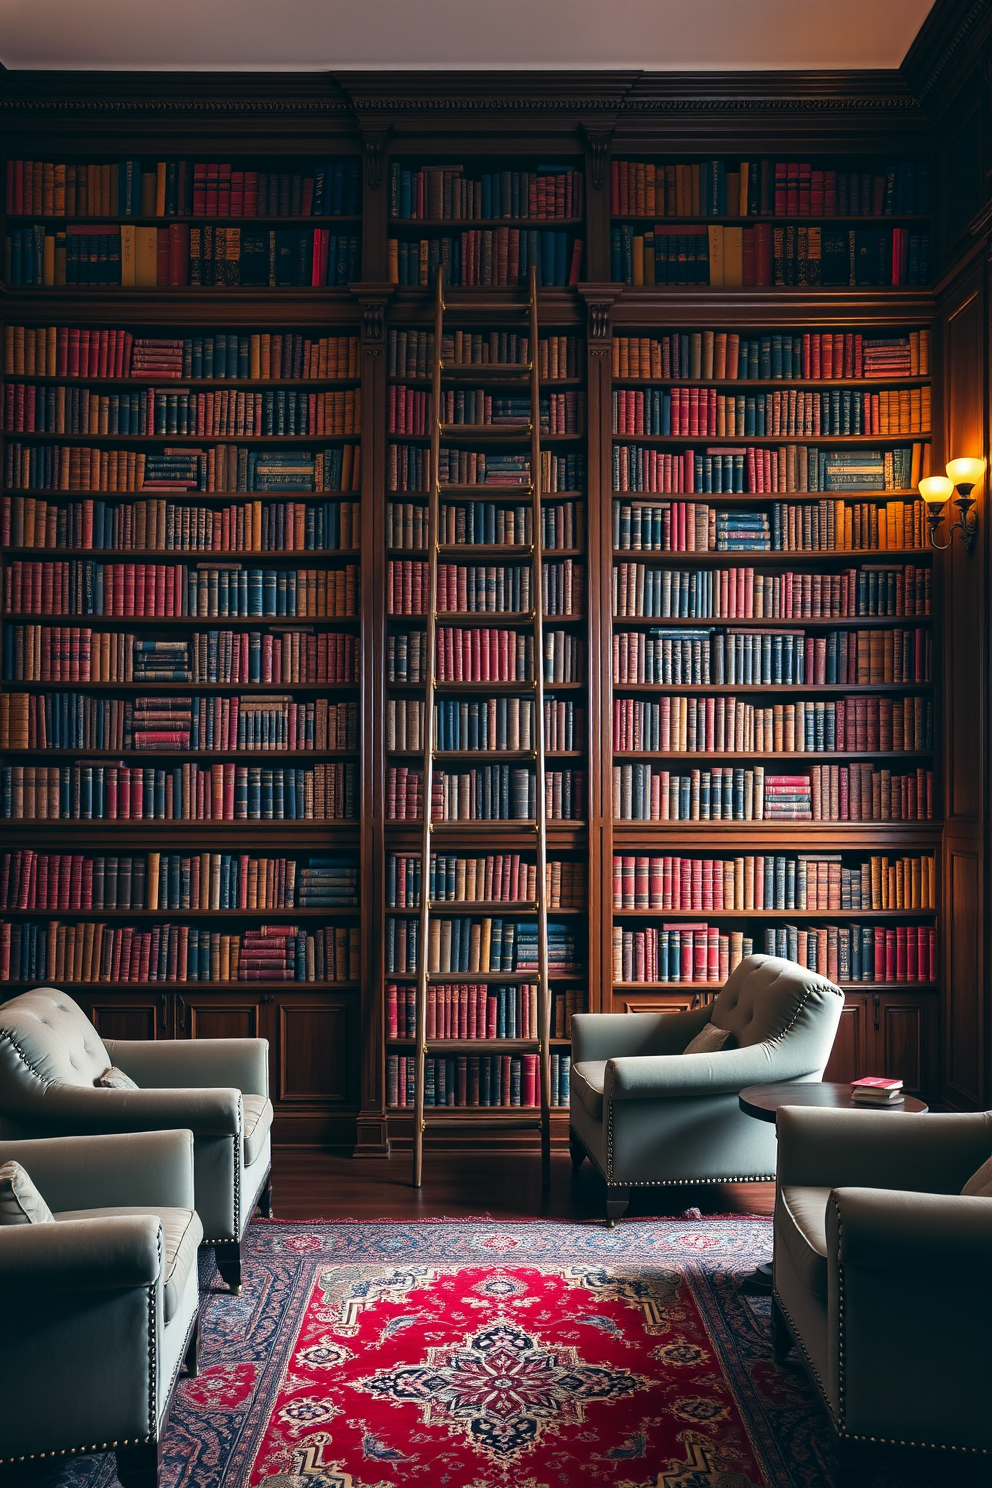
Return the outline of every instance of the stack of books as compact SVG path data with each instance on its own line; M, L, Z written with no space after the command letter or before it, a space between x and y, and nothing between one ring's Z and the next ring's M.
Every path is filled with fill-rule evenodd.
M901 1079L872 1076L867 1076L851 1082L852 1102L856 1105L875 1106L884 1107L901 1103L904 1098L903 1083Z

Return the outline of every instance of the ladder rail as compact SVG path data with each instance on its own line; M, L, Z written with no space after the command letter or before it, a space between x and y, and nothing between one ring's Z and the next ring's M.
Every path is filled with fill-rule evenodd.
M531 264L529 272L529 332L531 415L532 593L534 597L535 706L534 739L536 751L536 890L538 945L538 979L539 1071L541 1126L542 1179L545 1190L550 1186L550 1045L551 1013L547 905L547 823L546 748L544 694L544 619L540 375L538 302L536 267Z
M416 1004L415 1009L415 1101L413 1157L413 1187L422 1187L425 1120L426 1021L427 1017L430 913L429 872L432 836L433 770L435 751L435 704L437 687L436 666L439 505L439 472L441 429L440 415L445 265L438 265L436 284L432 384L431 431L427 550L428 579L426 600L425 639L427 678L422 726L423 752L422 789L422 832Z

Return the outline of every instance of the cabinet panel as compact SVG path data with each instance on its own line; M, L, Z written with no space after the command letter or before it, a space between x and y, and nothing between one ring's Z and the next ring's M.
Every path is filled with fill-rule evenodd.
M678 1013L698 1008L713 1000L716 994L684 991L668 993L656 994L645 1000L634 1001L629 998L622 999L622 1010L628 1013L649 1012L666 1013Z
M876 1052L880 1068L875 1072L903 1080L907 1090L926 1099L934 1094L938 1067L936 999L930 995L886 991L875 998L876 1032Z
M126 1040L150 1040L172 1037L172 1000L164 993L129 991L118 994L106 993L74 993L75 999L90 1018L102 1038Z
M873 1072L868 1069L869 1019L867 994L847 994L832 1052L822 1079L829 1082L847 1082Z
M318 993L278 993L275 1004L275 1099L281 1102L317 1102L343 1105L356 1103L359 1066L357 1040L357 1007L355 998L330 996Z
M177 1032L181 1037L200 1038L243 1038L268 1037L268 1024L272 994L239 993L234 994L202 992L184 993L177 997Z

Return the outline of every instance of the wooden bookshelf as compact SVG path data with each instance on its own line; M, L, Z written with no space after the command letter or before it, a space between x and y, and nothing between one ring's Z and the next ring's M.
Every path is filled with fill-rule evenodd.
M556 994L574 989L593 1011L684 1007L712 994L713 982L616 980L611 931L699 921L750 936L761 951L765 929L861 925L938 927L937 978L898 983L845 980L846 1010L830 1073L837 1079L884 1066L929 1097L976 1079L939 1070L942 1048L968 1052L952 1032L950 965L963 986L961 912L948 915L951 863L945 800L966 772L948 773L953 740L978 736L954 710L975 596L968 556L902 544L877 551L678 552L613 547L614 445L682 455L747 446L771 453L805 444L852 453L933 441L935 469L974 440L950 427L949 380L959 354L946 318L954 291L938 226L944 190L933 130L904 93L883 102L858 78L798 83L785 99L775 77L748 83L748 98L691 103L711 83L598 78L507 82L506 99L480 80L251 80L186 79L162 80L6 78L7 152L12 159L89 162L228 161L302 172L333 157L362 163L361 216L210 220L211 226L341 230L360 239L360 273L347 284L292 286L5 286L0 293L3 326L121 328L148 337L222 333L357 337L358 367L337 379L72 375L48 368L5 372L4 381L66 398L85 387L101 398L168 386L206 393L361 391L361 432L331 435L68 434L4 426L3 447L58 444L139 453L248 445L287 454L334 445L361 449L360 523L359 547L327 551L178 550L5 547L2 567L40 561L200 564L242 562L272 570L359 567L358 613L346 616L73 616L57 622L21 609L4 614L1 626L68 624L165 640L236 631L352 636L362 647L358 680L207 682L4 679L4 690L33 700L53 691L122 703L185 694L219 700L288 694L297 703L354 702L357 744L306 750L113 750L9 746L2 767L96 765L354 766L356 814L350 821L9 820L4 847L90 856L248 852L258 858L356 854L360 903L335 909L0 909L0 919L150 928L180 922L225 934L298 919L301 929L360 928L359 978L267 983L66 981L103 1030L114 1036L159 1037L261 1032L271 1039L278 1142L328 1143L369 1155L416 1143L415 1109L390 1106L386 1079L391 1055L417 1056L416 1037L388 1030L386 946L390 920L422 913L388 904L389 856L423 854L423 821L388 818L388 770L424 767L423 736L412 749L387 746L387 703L427 701L426 683L390 674L388 653L401 629L426 634L426 618L388 614L390 563L427 561L431 546L388 541L387 503L428 506L426 481L396 482L392 448L406 445L429 471L432 446L585 460L584 479L558 491L448 482L437 507L487 500L498 509L584 505L583 534L569 545L438 542L439 564L536 565L542 560L585 566L583 613L543 618L543 626L585 642L585 668L574 680L545 680L546 701L585 710L568 748L546 750L545 769L585 772L584 814L571 820L442 823L434 849L455 855L513 853L586 867L585 902L546 913L574 930L584 975L546 978L547 1027L538 1031L544 1092L550 1092L550 1058L569 1053L551 1018ZM795 159L875 172L891 161L931 161L932 265L940 285L625 285L611 278L610 230L670 221L610 205L611 160L695 162ZM814 639L908 628L931 635L931 674L903 682L614 682L611 641L621 631L646 637L698 624L686 616L612 616L613 572L622 563L710 574L747 567L770 577L838 575L879 561L933 572L930 614L762 616L745 622L754 635L794 628ZM583 244L579 283L536 287L537 338L572 337L579 354L554 378L539 375L536 399L584 394L585 426L575 432L527 431L455 419L415 432L389 428L395 387L437 398L433 361L394 370L392 336L434 331L435 282L392 282L389 245L503 230L564 233ZM613 854L729 859L744 854L836 853L847 870L874 856L936 858L935 908L870 910L613 907ZM780 821L613 820L613 765L619 762L689 772L726 767L786 774L850 764L934 773L932 819ZM730 694L753 706L917 699L932 703L932 736L923 748L767 754L764 749L614 752L613 698L649 705L664 696L702 704ZM888 378L614 376L613 338L726 330L749 336L840 331L879 337L932 330L930 369ZM932 389L930 434L622 434L613 430L613 393L704 386L723 397ZM466 178L551 164L581 175L580 204L565 217L402 216L391 201L392 169L462 161ZM567 1108L435 1108L424 1148L538 1145L542 1120L555 1147L567 1140ZM447 286L444 333L527 333L527 284ZM699 229L774 226L927 231L924 213L748 218L691 214L671 222ZM531 397L531 370L499 357L440 368L444 392ZM838 497L837 493L685 493L725 514ZM430 918L538 917L537 898L522 906L496 900L431 902ZM435 750L439 771L533 762L534 750ZM525 695L518 683L437 681L437 700L470 703ZM247 499L295 501L297 493L195 492L168 498L212 512ZM446 1039L438 1056L535 1052L519 1039ZM511 985L528 974L437 973L445 984ZM90 492L36 492L6 481L3 495L81 502ZM857 495L863 505L916 500L913 486ZM66 223L44 211L1 224L54 231ZM142 229L203 224L179 215L125 219ZM478 629L482 616L442 610L437 623ZM482 621L522 632L531 613ZM697 622L721 628L745 623L722 615Z

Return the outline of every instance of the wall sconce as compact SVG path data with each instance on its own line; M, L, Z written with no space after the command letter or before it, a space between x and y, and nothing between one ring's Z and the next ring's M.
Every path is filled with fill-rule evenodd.
M926 506L930 545L936 549L945 550L950 546L954 533L959 532L967 552L973 547L977 533L977 514L970 509L976 504L972 492L982 479L985 469L985 461L981 458L961 457L948 462L945 476L930 476L920 480L918 489ZM936 542L936 531L944 520L944 506L955 490L958 494L954 502L961 515L959 521L950 526L947 543Z

